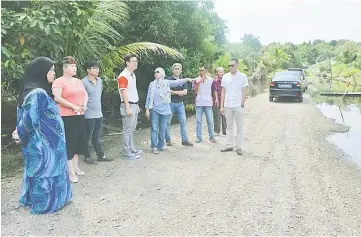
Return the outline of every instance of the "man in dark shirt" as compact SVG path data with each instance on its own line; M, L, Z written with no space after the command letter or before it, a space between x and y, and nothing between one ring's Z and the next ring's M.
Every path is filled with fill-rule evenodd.
M165 138L167 146L172 146L172 144L170 136L170 124L174 113L178 114L177 115L180 126L182 142L182 145L187 146L193 146L193 144L189 142L186 129L186 116L185 109L183 101L184 100L184 96L187 95L187 84L184 84L180 86L175 88L172 88L171 97L171 105L170 103L172 113L167 124L166 132L165 134ZM180 79L180 75L182 71L182 65L178 63L174 63L172 67L172 71L173 75L168 78L168 80L175 80Z

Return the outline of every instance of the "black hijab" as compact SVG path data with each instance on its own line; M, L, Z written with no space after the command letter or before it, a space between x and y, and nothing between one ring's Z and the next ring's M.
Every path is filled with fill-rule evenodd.
M25 71L24 78L20 90L18 101L19 108L23 103L24 99L31 91L35 89L40 88L44 89L50 97L54 97L52 93L51 86L47 79L47 74L51 68L55 63L50 58L44 57L38 57L32 61L27 67Z

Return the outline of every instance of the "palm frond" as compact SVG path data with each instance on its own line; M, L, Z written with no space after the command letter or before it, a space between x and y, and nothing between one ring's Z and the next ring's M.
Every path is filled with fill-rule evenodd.
M88 20L89 24L85 27L84 31L80 35L80 39L74 47L74 54L77 58L78 64L83 64L87 59L92 58L101 58L104 54L108 52L111 45L118 41L122 39L121 35L112 25L124 26L127 22L128 16L128 6L124 2L112 1L99 1L96 5L92 15Z
M123 59L125 55L132 53L136 54L137 56L141 56L151 54L161 55L165 56L169 56L175 58L183 58L183 55L179 52L178 51L166 46L160 44L147 42L137 42L139 43L134 43L123 46L121 46L114 50L104 55L101 60L102 64L106 64L107 65L112 64L116 67L124 63Z

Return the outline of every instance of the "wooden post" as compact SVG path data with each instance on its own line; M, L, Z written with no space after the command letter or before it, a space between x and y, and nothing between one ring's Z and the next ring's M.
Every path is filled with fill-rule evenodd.
M331 79L329 89L330 92L332 84L333 77L332 70L332 66L330 60L330 56L328 52L328 58L330 69Z

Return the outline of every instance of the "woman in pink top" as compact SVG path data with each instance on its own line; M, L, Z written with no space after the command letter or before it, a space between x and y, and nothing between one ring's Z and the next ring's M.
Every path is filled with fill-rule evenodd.
M79 160L78 155L85 153L87 138L86 140L85 120L84 115L88 99L87 93L81 81L75 77L77 70L76 62L74 58L69 56L63 59L63 76L55 80L52 86L54 96L54 100L58 103L60 114L64 122L66 143L69 171L69 178L74 183L78 182L78 178L77 175L85 175L84 171L80 170L78 160ZM94 161L87 157L86 163L95 163Z

